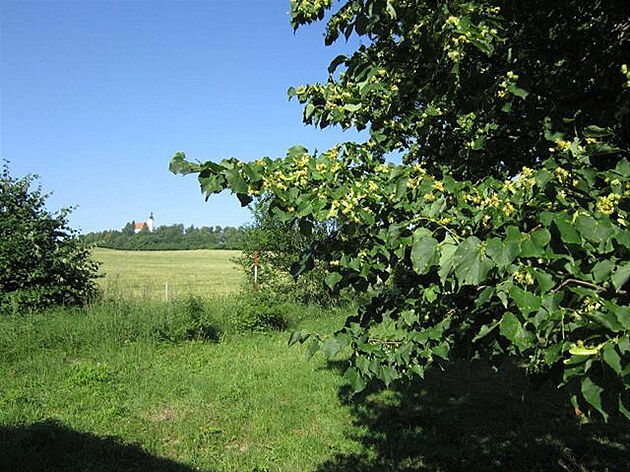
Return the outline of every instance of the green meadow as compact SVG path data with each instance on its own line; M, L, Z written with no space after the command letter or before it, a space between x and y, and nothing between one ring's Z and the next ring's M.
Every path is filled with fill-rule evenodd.
M175 298L190 294L205 296L232 294L238 291L243 280L243 275L240 270L232 261L241 251L229 250L150 251L121 251L109 249L96 248L92 251L94 259L101 262L101 274L105 276L100 282L106 297L118 297L163 300L167 298Z
M579 424L562 393L548 385L534 382L509 363L496 371L477 361L434 368L423 381L382 392L371 386L362 395L352 396L341 375L347 353L329 361L320 353L308 360L303 346L286 346L291 330L305 329L327 335L339 328L352 307L329 309L277 301L241 289L241 276L230 260L236 253L211 251L133 253L97 250L94 257L103 261L105 299L85 309L64 309L0 319L0 471L297 471L580 471L629 470L630 429L622 422ZM163 298L166 281L173 291L167 303Z

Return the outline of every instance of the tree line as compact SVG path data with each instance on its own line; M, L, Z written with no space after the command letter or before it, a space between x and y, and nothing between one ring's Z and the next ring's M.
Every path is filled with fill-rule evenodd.
M152 232L145 229L136 234L134 230L136 222L130 221L120 230L109 230L97 232L91 232L82 236L82 240L85 245L122 250L180 250L203 249L242 249L245 228L225 227L218 226L212 227L198 227L192 226L185 228L183 224L164 225L158 227Z

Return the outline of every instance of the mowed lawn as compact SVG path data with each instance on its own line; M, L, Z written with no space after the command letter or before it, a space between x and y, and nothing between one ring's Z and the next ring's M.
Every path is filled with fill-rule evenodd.
M232 250L145 251L125 251L96 248L92 251L94 259L102 263L100 273L105 276L99 280L106 296L128 298L139 298L159 300L172 299L190 294L204 296L232 294L239 290L243 281L242 270L232 261L242 253Z

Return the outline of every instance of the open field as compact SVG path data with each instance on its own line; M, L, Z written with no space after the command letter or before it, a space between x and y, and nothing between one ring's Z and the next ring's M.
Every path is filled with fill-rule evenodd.
M105 276L100 282L106 297L140 298L145 299L164 300L167 296L171 299L190 294L206 296L230 294L238 291L243 280L242 272L232 261L241 251L223 250L155 251L122 251L99 248L95 248L92 253L95 259L102 262L101 271Z

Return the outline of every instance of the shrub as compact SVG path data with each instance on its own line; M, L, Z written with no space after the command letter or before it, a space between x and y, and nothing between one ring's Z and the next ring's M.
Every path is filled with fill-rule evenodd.
M213 314L209 311L201 298L190 294L189 296L174 303L165 320L157 329L157 339L175 342L186 340L206 340L214 342L219 342L222 334L222 329L218 321Z
M250 332L281 331L285 330L289 327L290 323L287 316L295 305L281 298L276 295L263 293L250 300L242 298L237 310L233 311L230 318L230 324L232 329L237 333Z
M30 189L37 176L28 175L22 178L15 178L10 175L8 166L5 162L0 179L0 313L15 313L40 309L55 305L82 305L94 299L99 294L96 282L98 264L91 259L89 250L80 244L76 232L69 227L67 219L71 209L65 208L54 214L45 209L46 195L42 193L40 188Z

